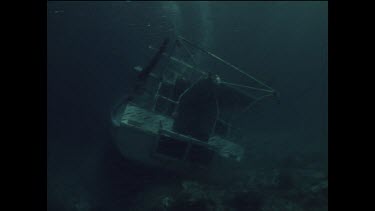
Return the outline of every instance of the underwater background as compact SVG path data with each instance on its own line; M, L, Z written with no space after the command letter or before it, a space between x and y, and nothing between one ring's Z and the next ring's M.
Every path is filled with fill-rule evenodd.
M228 1L177 2L169 1L63 2L49 1L47 5L47 177L47 206L49 211L62 210L106 210L110 211L125 210L327 210L328 173L328 2L310 1L285 1L265 2ZM153 53L148 49L148 45L159 46L164 38L173 37L176 33L182 35L264 81L280 93L280 102L268 101L254 111L249 112L239 120L248 138L242 143L246 149L246 158L239 179L225 184L213 184L187 179L156 169L152 169L129 161L118 152L110 137L110 110L116 101L130 91L134 83L134 66L147 64Z

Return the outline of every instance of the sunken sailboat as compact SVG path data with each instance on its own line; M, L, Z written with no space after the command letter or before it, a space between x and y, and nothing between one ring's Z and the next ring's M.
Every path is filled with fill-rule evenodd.
M143 68L138 66L134 68L137 73L137 82L132 92L117 104L112 111L111 115L112 121L112 134L117 147L126 158L148 165L167 169L185 174L206 175L218 175L228 166L234 166L241 162L245 154L245 149L237 142L241 138L233 121L233 115L244 112L266 97L276 96L275 90L223 59L178 35L178 38L172 42L166 38L159 49L149 46L156 53L148 64ZM192 51L200 52L231 69L235 73L241 74L256 83L259 87L227 82L214 70L205 71L201 69ZM250 94L251 92L262 93L259 95Z

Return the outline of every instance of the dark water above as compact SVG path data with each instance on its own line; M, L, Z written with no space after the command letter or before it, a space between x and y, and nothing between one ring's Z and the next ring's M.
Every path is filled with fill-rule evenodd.
M146 48L150 45L158 46L165 37L173 36L173 29L183 36L198 43L218 55L266 82L280 93L280 103L268 102L255 112L250 112L240 119L249 137L244 144L248 151L244 166L246 174L269 172L282 172L286 169L303 169L303 174L312 175L320 172L327 173L328 93L328 11L326 2L130 2L49 2L47 14L47 58L48 148L48 210L134 210L137 204L157 203L157 196L179 190L182 179L165 172L134 164L122 157L113 144L109 132L109 112L118 98L129 92L134 83L133 67L145 64L153 54ZM242 80L239 76L223 73L233 80ZM207 68L222 68L206 62ZM297 203L306 199L292 199ZM138 210L148 210L147 205ZM221 187L227 189L233 186ZM241 204L241 200L234 203Z

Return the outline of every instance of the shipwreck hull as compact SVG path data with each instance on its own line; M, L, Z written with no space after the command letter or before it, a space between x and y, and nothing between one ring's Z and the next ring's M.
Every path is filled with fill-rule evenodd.
M242 70L208 51L203 49L182 37L178 36L168 51L175 54L167 54L169 39L165 39L159 49L149 48L157 51L145 68L138 66L134 68L137 72L134 86L129 94L112 112L112 134L117 147L124 157L148 166L167 169L188 176L216 179L231 179L243 159L244 149L237 144L242 137L236 125L238 116L266 97L275 96L275 91L268 86ZM223 80L218 74L216 70L205 71L199 68L189 48L198 50L235 71L253 82L249 84L237 84ZM158 66L157 65L162 58L167 59ZM263 87L253 87L255 82ZM192 64L186 63L184 59L189 59ZM257 95L254 91L262 93Z
M161 168L190 177L222 179L226 175L222 173L238 166L243 155L243 151L241 147L224 139L214 138L208 142L204 142L185 135L174 132L173 127L174 119L139 107L131 104L123 105L112 120L112 135L115 143L118 149L123 156L128 159L151 167Z

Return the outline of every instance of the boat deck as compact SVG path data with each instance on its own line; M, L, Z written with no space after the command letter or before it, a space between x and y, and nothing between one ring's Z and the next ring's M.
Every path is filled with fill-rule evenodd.
M121 122L122 124L135 126L147 131L150 132L157 134L160 128L161 129L168 130L172 130L173 125L174 121L173 119L163 115L157 114L153 112L147 110L134 105L128 104L125 109L125 110L122 115Z
M139 107L134 105L128 104L123 112L121 120L121 124L124 125L138 128L139 129L156 135L160 133L160 131L165 131L173 134L173 126L174 120L168 117ZM198 140L195 142L201 142L202 144L206 144L214 148L221 156L238 161L241 161L244 153L244 149L240 146L228 140L222 138L218 136L215 136L210 138L208 142L202 142ZM191 137L185 136L181 134L178 134L181 140L195 141L195 139ZM187 137L184 139L180 137Z
M237 161L241 161L243 157L244 153L244 148L239 145L227 140L222 138L218 136L214 136L209 139L208 144L212 146L217 150L220 155L224 157L233 159Z

